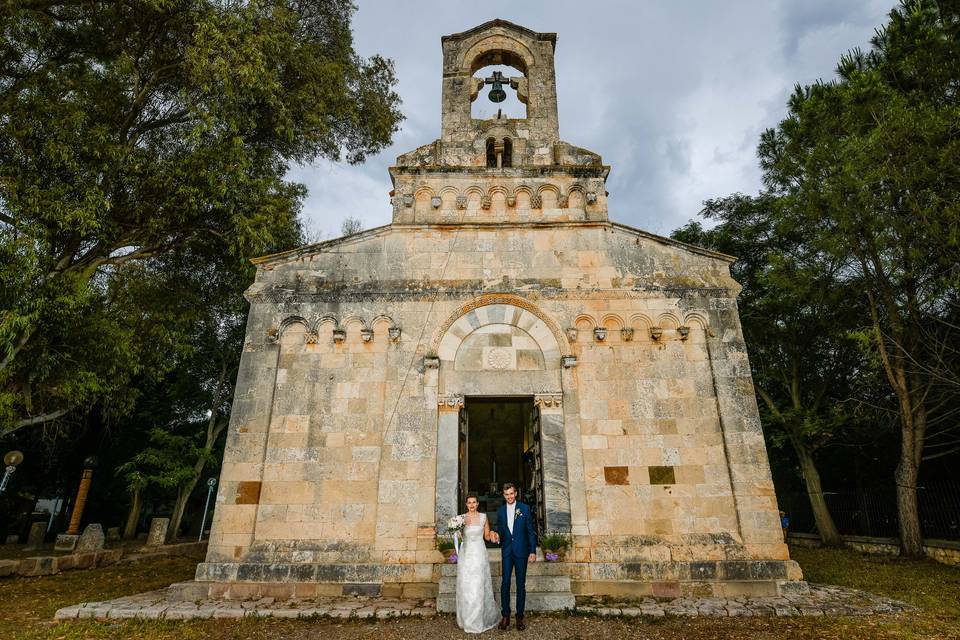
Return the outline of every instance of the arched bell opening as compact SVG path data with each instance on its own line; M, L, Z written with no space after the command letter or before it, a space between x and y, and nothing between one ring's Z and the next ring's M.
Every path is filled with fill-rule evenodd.
M503 139L503 147L501 167L512 167L513 147L511 139L508 137Z
M479 120L502 119L527 119L526 94L526 74L521 68L508 64L491 64L476 69L473 75L474 84L471 90L471 118Z

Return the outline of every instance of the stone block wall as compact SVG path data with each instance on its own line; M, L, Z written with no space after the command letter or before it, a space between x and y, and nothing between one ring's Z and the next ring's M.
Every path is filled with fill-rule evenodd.
M670 576L696 562L716 562L715 575L727 575L726 562L786 560L734 297L737 289L723 260L608 223L576 226L569 223L553 227L515 225L507 229L392 227L265 262L248 294L252 305L207 560L197 577L213 581L426 584L436 580L435 526L441 510L440 461L451 453L443 442L443 400L449 393L557 393L544 415L544 436L555 439L548 523L572 530L580 584L638 579L642 575ZM466 366L476 327L512 322L519 346L545 345L539 361L534 353L487 372ZM443 356L444 336L451 332L468 341L459 372L453 356ZM529 322L514 316L485 305L511 305L536 312ZM797 577L788 562L777 575ZM564 357L575 358L576 366L559 366Z

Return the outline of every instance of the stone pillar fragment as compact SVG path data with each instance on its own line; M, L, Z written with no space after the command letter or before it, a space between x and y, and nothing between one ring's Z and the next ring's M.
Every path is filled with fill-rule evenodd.
M438 400L437 478L436 489L436 524L438 533L445 533L447 520L458 513L457 495L458 491L457 483L459 468L459 415L464 406L464 396L440 396Z

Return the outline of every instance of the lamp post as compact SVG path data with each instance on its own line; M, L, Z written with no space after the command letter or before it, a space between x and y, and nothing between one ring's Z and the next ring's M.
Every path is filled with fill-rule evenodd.
M22 462L24 457L20 451L13 450L4 455L3 461L6 466L2 480L0 480L0 493L4 493L10 478L15 471L18 465Z
M207 480L208 491L200 530L198 540L198 542L202 541L204 529L211 497L213 490L217 483L217 478L212 477Z
M97 456L88 456L83 462L84 468L74 505L73 511L67 532L67 535L78 535L82 516L90 486L92 480L93 470L98 462Z

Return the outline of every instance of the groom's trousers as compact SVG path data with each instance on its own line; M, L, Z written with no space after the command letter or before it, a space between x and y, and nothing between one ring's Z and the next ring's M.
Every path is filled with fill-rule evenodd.
M501 613L505 617L509 617L511 612L510 607L510 588L511 574L516 573L516 616L523 616L525 611L525 577L528 561L527 555L517 558L509 553L502 555Z

